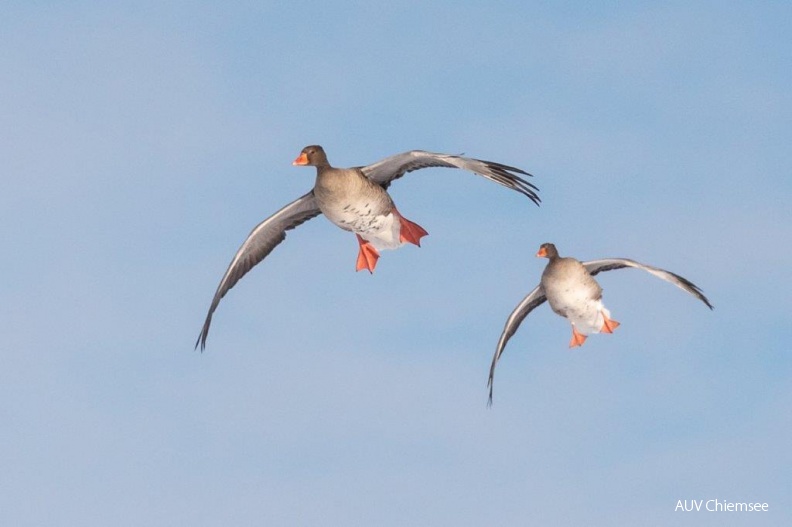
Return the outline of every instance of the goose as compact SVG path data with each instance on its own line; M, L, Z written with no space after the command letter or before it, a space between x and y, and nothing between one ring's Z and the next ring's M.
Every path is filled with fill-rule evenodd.
M492 360L488 381L490 405L492 401L495 366L502 355L507 343L530 312L547 300L555 313L567 319L571 323L573 335L569 344L570 348L582 346L589 334L596 333L612 333L621 324L611 318L610 311L602 304L602 289L593 277L601 272L630 267L643 270L661 279L671 283L697 298L712 310L713 306L705 296L700 288L685 278L674 273L629 259L621 258L607 258L583 262L571 257L560 257L555 245L551 243L543 243L535 256L547 258L549 261L542 274L540 282L516 307L507 319Z
M194 347L205 349L212 317L221 300L236 283L286 238L286 232L320 214L342 229L355 233L359 246L356 271L365 269L373 273L381 250L396 249L406 242L420 247L420 239L428 234L422 227L406 219L397 209L387 190L392 181L418 169L433 167L457 168L474 173L524 195L539 205L538 188L521 176L532 176L521 169L494 162L453 155L414 150L387 157L371 165L349 168L335 168L331 166L323 148L317 144L304 147L292 164L298 166L312 166L316 168L316 177L313 189L268 217L253 229L234 255L214 294L203 326Z

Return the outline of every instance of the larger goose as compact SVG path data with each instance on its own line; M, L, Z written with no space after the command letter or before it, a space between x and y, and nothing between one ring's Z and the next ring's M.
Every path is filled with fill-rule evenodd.
M712 310L712 305L697 286L688 280L672 272L624 258L609 258L582 262L570 257L560 257L556 247L551 243L543 243L535 256L548 258L549 262L544 270L539 284L520 302L507 319L492 360L488 383L490 405L492 400L495 367L503 352L507 343L530 312L547 300L554 312L570 321L573 333L569 348L582 345L590 333L612 333L619 323L610 318L610 313L602 304L602 289L593 277L601 272L629 267L640 269L673 284L697 298Z
M261 261L284 239L287 231L322 213L339 228L356 233L359 246L356 270L366 269L373 274L379 255L378 251L384 249L396 249L406 242L420 245L420 239L428 233L420 226L407 220L400 214L386 190L392 181L414 170L431 167L446 167L467 170L523 194L538 205L540 201L534 185L520 176L531 176L523 170L498 163L459 156L414 150L388 157L368 166L348 168L335 168L331 166L322 147L315 144L304 148L292 165L316 167L317 172L314 189L281 209L255 227L235 254L217 288L195 346L205 347L213 314L225 294L253 267Z

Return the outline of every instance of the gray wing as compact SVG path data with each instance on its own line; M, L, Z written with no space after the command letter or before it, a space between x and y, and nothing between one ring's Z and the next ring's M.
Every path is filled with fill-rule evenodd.
M271 216L260 223L253 229L234 256L218 286L212 301L204 324L195 345L196 350L200 344L202 351L205 347L213 314L222 298L243 276L262 260L280 243L285 239L286 231L294 228L321 213L311 191L281 209Z
M369 179L379 184L384 188L388 188L391 182L414 170L432 167L441 167L456 168L472 172L525 195L538 205L541 201L537 194L538 188L521 176L533 177L529 173L517 168L490 161L486 161L454 155L434 153L418 150L413 150L385 158L373 164L359 168Z
M502 354L508 341L514 334L522 322L531 311L546 301L546 297L540 284L530 292L516 307L507 319L502 333L498 342L496 350L492 360L488 381L489 393L488 405L492 405L494 375L496 365Z
M637 262L633 260L620 258L608 258L583 262L582 263L592 277L601 272L629 267L631 267L644 270L657 277L673 284L702 301L706 305L713 310L713 306L705 296L700 288L685 278L674 273L655 267Z

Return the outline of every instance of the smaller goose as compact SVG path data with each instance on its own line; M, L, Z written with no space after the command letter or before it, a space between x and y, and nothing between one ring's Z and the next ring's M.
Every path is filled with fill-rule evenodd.
M671 272L628 259L618 258L610 258L582 262L570 257L560 257L556 248L552 243L543 243L535 256L549 259L538 286L531 291L518 305L509 316L499 340L492 362L488 381L490 405L492 401L494 374L496 365L502 354L506 344L516 331L521 323L532 310L547 301L554 312L570 321L573 333L569 348L581 346L590 333L611 333L621 324L610 318L610 313L602 304L602 289L593 277L600 272L630 267L644 270L655 276L671 283L694 296L713 309L712 305L696 285L684 278Z

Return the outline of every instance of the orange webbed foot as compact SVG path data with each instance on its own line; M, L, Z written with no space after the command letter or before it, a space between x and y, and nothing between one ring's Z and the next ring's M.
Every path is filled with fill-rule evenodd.
M621 324L614 320L609 318L603 314L603 324L601 332L606 333L611 333Z
M578 347L583 345L587 338L587 336L582 334L578 332L573 325L573 335L569 345L570 348Z
M419 225L404 218L394 207L393 212L399 220L400 224L400 242L408 242L416 245L420 247L420 239L424 236L428 235L428 232Z
M379 257L378 251L368 242L362 239L361 235L356 235L360 246L356 264L356 272L366 268L372 275L375 268Z

